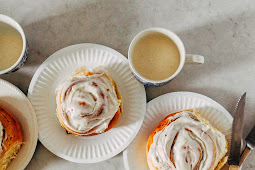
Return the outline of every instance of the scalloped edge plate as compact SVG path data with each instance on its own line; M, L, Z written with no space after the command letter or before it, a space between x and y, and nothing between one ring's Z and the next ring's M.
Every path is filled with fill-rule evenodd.
M38 69L33 77L28 90L28 96L36 112L39 126L39 139L46 148L56 155L62 158L73 162L82 163L94 163L108 159L116 155L125 149L132 141L140 129L145 114L146 106L146 98L144 86L136 80L132 74L127 60L123 55L116 51L105 46L85 43L70 46L60 50L50 56ZM56 111L55 90L59 83L65 79L77 68L84 65L88 68L92 68L102 66L111 76L115 81L122 95L123 101L123 113L116 125L116 127L104 133L95 136L83 137L79 137L71 134L67 134L65 130L61 127L56 115Z
M12 113L19 122L21 126L23 135L23 139L24 143L17 155L17 156L10 164L7 169L25 169L25 168L31 160L36 148L38 137L38 127L36 117L36 115L32 106L30 102L23 92L15 86L12 84L2 79L0 79L0 105L4 107Z
M125 168L128 170L150 170L147 164L146 151L146 146L148 138L151 133L155 128L166 116L170 114L178 111L196 108L202 117L209 121L211 125L215 127L225 134L228 141L230 143L231 134L231 130L233 119L229 112L222 106L218 103L212 99L206 96L197 93L189 92L174 92L165 94L154 99L147 103L147 109L144 121L140 130L136 137L123 153L123 157Z

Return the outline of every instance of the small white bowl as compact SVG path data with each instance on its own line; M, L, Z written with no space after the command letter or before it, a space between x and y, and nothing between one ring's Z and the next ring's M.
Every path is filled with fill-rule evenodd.
M7 24L11 26L17 30L20 34L22 38L23 44L23 46L22 51L18 60L10 67L6 69L2 70L0 70L0 75L3 74L7 73L14 72L21 68L24 64L29 55L28 49L29 49L24 32L21 26L13 19L5 15L0 14L0 22L6 23Z

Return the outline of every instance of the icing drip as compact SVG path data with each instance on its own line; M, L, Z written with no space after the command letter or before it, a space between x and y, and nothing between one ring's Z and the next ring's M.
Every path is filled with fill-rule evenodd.
M78 75L71 78L67 80L56 90L61 92L61 103L63 119L64 123L71 129L77 132L90 134L93 133L102 133L107 129L110 122L119 108L121 102L118 98L115 89L111 80L100 70L93 70L94 74L92 75Z
M148 158L152 161L153 165L159 169L186 169L184 170L193 169L197 169L201 170L208 169L213 169L217 166L218 162L223 156L227 150L226 149L226 140L224 135L203 122L195 118L195 113L188 111L183 111L175 115L167 118L171 123L156 133L153 137L153 142L150 147L148 154Z

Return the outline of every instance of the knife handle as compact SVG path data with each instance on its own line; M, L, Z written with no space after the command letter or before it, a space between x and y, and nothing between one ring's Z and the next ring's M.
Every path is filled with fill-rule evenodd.
M229 165L229 170L239 170L239 166L235 165Z
M250 154L251 150L250 148L246 146L246 147L242 154L240 159L239 166L241 166L249 154Z

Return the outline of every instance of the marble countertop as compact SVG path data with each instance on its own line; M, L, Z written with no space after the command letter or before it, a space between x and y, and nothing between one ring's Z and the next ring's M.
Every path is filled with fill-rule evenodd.
M127 56L128 47L133 37L142 30L149 27L163 27L169 29L178 34L183 41L187 52L205 56L205 64L197 66L185 66L181 73L167 85L158 88L146 87L148 101L162 94L175 91L190 91L203 94L217 101L232 113L237 100L243 92L247 91L247 99L245 113L244 138L255 124L255 87L255 51L255 1L241 0L215 0L207 1L197 0L193 1L185 0L148 0L144 1L138 0L56 0L52 1L48 0L0 0L0 13L10 16L19 22L23 28L30 46L30 55L24 67L15 73L0 76L18 87L26 94L32 77L36 70L45 59L56 51L70 45L87 42L101 44L112 48ZM82 164L72 163L59 158L46 149L39 141L37 148L32 160L27 167L26 170L41 169L49 170L81 169L95 170L100 169L124 169L122 153L106 161L94 164ZM255 169L255 153L253 151L244 164L243 169Z

